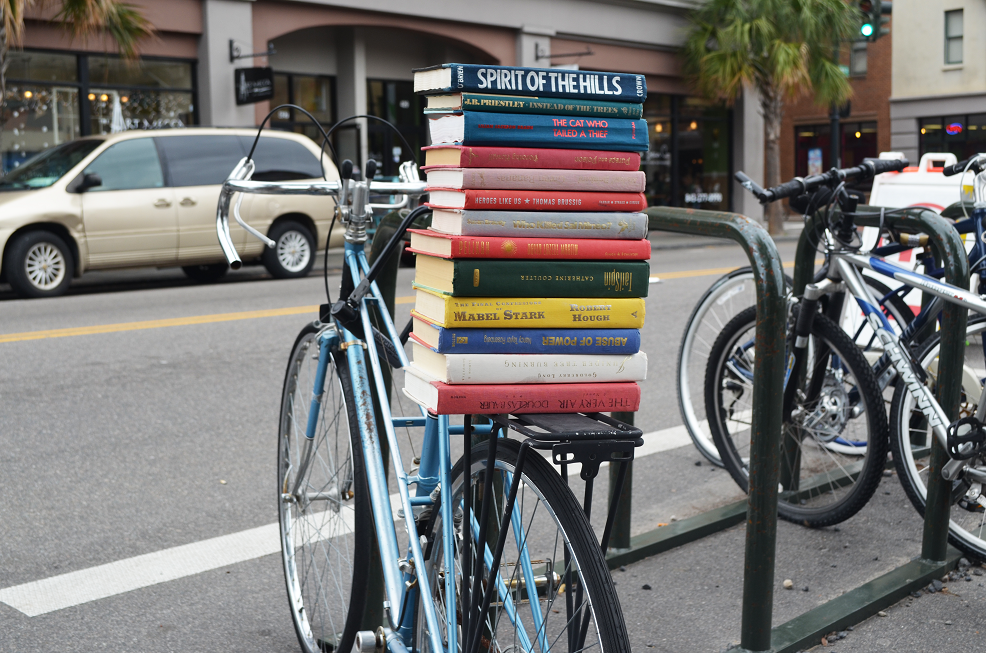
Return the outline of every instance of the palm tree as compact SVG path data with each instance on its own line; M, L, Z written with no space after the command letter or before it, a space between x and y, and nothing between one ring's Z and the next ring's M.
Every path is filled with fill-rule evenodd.
M819 105L843 104L852 95L852 88L833 57L842 41L851 40L860 23L860 13L846 0L710 0L695 12L683 51L683 67L686 75L701 94L708 98L732 102L747 85L759 92L760 108L765 124L766 186L774 186L780 183L780 159L779 142L784 100L811 93ZM767 207L768 226L771 233L781 233L783 229L783 207L776 202Z
M116 42L121 56L134 62L138 55L137 44L143 38L152 34L154 30L137 8L118 0L0 0L0 140L7 117L3 109L6 102L6 74L8 63L7 55L11 45L19 45L23 30L25 13L30 6L44 7L56 4L61 6L54 19L63 23L73 38L89 36L101 30L107 31Z

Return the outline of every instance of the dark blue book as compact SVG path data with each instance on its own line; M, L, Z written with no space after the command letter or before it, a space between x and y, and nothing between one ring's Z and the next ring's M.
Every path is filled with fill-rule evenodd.
M549 97L641 103L645 101L647 94L645 75L591 71L576 71L561 69L551 69L448 63L437 66L414 70L414 92L429 94L461 91L542 97Z
M646 120L640 119L601 118L476 112L465 112L461 114L451 114L429 118L431 140L434 145L492 146L505 147L581 149L636 152L648 150L648 133Z
M415 315L411 337L419 343L438 353L487 354L594 354L627 355L638 352L640 345L640 332L636 329L529 329L443 328Z

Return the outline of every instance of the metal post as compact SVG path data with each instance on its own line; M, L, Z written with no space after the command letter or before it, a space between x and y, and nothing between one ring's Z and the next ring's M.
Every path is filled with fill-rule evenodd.
M627 468L623 486L619 497L613 526L609 541L609 549L625 550L630 548L633 461L625 462ZM612 502L621 465L614 462L609 465L609 506ZM634 412L613 412L612 417L630 425L634 425Z
M734 239L745 248L754 272L757 290L757 326L755 356L758 363L754 372L753 412L751 434L749 493L747 503L747 526L741 636L741 647L749 651L766 651L770 649L775 556L779 466L785 342L786 305L783 273L780 258L773 241L759 223L739 214L653 206L647 211L652 229Z

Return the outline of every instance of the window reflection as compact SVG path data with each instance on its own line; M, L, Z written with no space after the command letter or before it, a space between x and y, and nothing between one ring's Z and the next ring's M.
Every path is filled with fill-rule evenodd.
M2 167L4 171L16 168L32 156L48 148L80 137L80 127L78 117L78 90L70 87L38 86L10 82L7 86L6 102L2 109L6 120L2 142Z

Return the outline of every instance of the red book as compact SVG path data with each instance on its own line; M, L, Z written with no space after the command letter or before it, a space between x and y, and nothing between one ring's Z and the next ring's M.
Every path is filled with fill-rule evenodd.
M429 207L447 209L483 209L506 210L551 211L610 211L635 212L642 211L648 206L643 193L586 192L580 191L557 191L462 189L429 188Z
M572 149L527 148L513 147L487 147L452 145L436 145L422 148L425 153L425 167L514 168L568 169L585 170L612 170L635 171L640 168L640 154L636 152L599 151Z
M651 256L651 243L647 240L579 239L557 238L516 238L451 235L429 230L407 229L412 234L409 251L449 259L526 259L587 260L591 261L610 260L648 260Z
M646 183L645 173L640 171L583 170L561 169L466 168L438 167L426 169L428 185L438 188L473 189L571 190L613 192L644 192Z
M634 382L558 384L449 385L429 377L412 366L405 369L405 394L413 401L435 414L565 413L588 412L634 412L639 409L640 387Z

